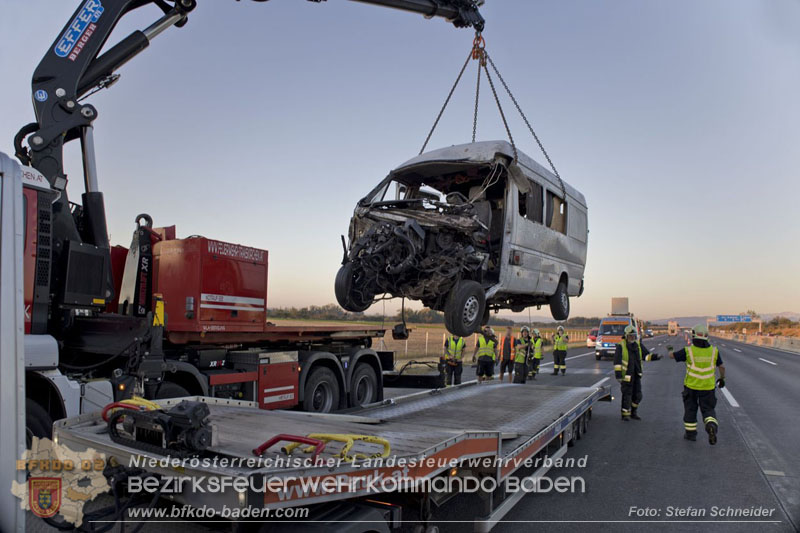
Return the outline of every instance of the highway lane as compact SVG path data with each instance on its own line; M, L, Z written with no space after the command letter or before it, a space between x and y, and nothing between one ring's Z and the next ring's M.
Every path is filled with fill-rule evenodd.
M800 528L800 459L798 452L800 435L800 355L721 339L713 337L712 342L720 348L727 373L727 391L733 398L732 410L737 427L744 437L767 479L796 525Z
M668 359L645 363L643 387L644 396L640 409L642 421L621 422L619 386L613 385L615 399L612 403L602 402L594 408L588 433L568 452L568 457L588 456L588 467L553 470L547 476L581 476L585 482L586 492L573 494L531 494L523 498L493 531L513 532L534 527L546 531L639 531L652 525L640 521L671 521L662 525L670 530L703 531L714 529L729 531L795 531L745 436L737 428L733 408L719 396L717 414L721 425L720 442L715 446L709 446L702 431L697 443L683 440L681 393L685 366ZM589 386L606 377L613 379L613 362L607 359L596 361L590 348L569 349L566 376L546 374L552 367L552 356L545 355L542 374L536 381L525 385L534 387L539 383L572 386ZM437 518L452 521L438 524L443 531L464 531L463 521L476 518L482 507L478 497L461 496L436 513ZM733 518L710 516L714 506L733 509L762 507L771 513L771 517ZM665 345L681 346L682 338L662 336L645 340L645 344L661 355L666 353ZM705 517L677 516L680 511L689 513L705 510ZM632 507L642 513L655 512L657 516L638 516ZM737 520L722 523L709 520ZM743 392L741 401L750 401ZM758 362L766 368L771 364Z

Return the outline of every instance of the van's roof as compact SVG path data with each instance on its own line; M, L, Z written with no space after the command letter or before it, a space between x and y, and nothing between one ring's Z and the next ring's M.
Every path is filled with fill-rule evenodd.
M454 145L429 151L419 155L401 164L392 171L395 172L426 163L447 161L483 164L492 162L497 154L501 154L513 159L514 155L514 149L508 141L500 140L494 140ZM548 170L517 148L518 158L517 164L525 175L535 174L541 179L549 183L552 189L557 191L561 188L554 173ZM585 196L565 181L564 186L568 195L577 200L581 205L586 206Z

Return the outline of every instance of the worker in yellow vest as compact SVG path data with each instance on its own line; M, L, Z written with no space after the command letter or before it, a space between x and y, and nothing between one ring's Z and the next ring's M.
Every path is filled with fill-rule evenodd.
M716 445L719 426L715 414L716 399L715 392L716 387L725 388L725 369L718 349L710 344L708 337L708 327L703 324L698 324L692 330L693 337L691 345L673 353L672 346L666 346L670 356L677 362L686 362L686 371L682 396L684 405L684 438L691 441L696 441L697 435L697 410L700 409L710 445ZM719 379L716 379L716 369L719 369Z
M527 363L532 346L532 340L530 336L530 330L527 326L523 326L520 331L520 338L516 340L516 348L514 360L514 383L524 384L526 381L528 372L527 369Z
M466 343L464 338L453 335L445 341L444 348L444 358L446 377L446 386L461 385L461 378L463 370L463 354Z
M495 334L491 327L485 325L482 332L478 337L473 354L472 361L475 362L477 355L477 375L479 384L487 380L492 379L493 373L497 358L497 342Z
M500 362L500 375L499 379L502 383L506 369L508 372L508 380L510 384L512 382L513 372L515 363L516 349L516 343L517 339L513 336L513 330L511 326L507 326L505 335L501 337L499 348Z
M641 380L643 374L642 367L643 361L657 360L659 355L650 353L646 346L641 343L633 325L627 325L624 330L623 339L617 344L614 359L614 367L616 379L620 383L621 393L621 417L623 421L636 420L642 420L637 411L643 397L642 393Z
M530 375L534 381L538 373L542 357L542 353L543 340L538 329L533 329L532 348L529 352L528 366Z
M563 326L558 326L556 334L553 339L554 343L554 348L553 352L554 360L554 368L553 375L557 375L560 370L563 376L566 371L566 360L569 338L565 333Z

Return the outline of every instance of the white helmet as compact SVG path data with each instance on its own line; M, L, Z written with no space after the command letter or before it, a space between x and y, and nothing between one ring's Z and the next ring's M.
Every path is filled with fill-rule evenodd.
M699 324L693 327L692 333L694 337L708 340L709 335L708 327L704 324Z

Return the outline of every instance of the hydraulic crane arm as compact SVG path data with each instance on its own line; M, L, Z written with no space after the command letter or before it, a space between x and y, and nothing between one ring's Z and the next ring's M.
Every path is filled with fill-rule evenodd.
M80 100L91 91L110 86L118 77L115 71L150 45L151 40L172 26L184 26L189 13L196 7L196 0L81 0L81 3L35 70L32 82L32 94L36 120L20 129L14 140L16 154L22 163L38 170L60 194L52 205L51 236L52 248L39 250L41 286L37 285L36 299L47 303L32 318L32 332L36 333L69 327L70 313L85 305L68 296L71 281L68 265L73 265L72 271L77 272L81 254L94 253L96 271L81 273L82 279L105 278L101 284L92 286L91 304L99 309L112 299L114 290L110 264L110 252L103 197L98 187L92 125L97 116L95 107ZM444 17L458 27L473 27L480 32L485 22L477 9L484 0L354 0L361 2L422 14L428 17ZM67 179L63 165L63 144L80 138L85 188L80 206L71 204L66 191ZM152 4L161 9L163 15L145 29L135 31L100 54L119 21L132 11ZM27 137L28 147L23 144Z
M196 7L195 0L84 0L38 66L33 76L32 91L36 122L23 127L15 139L16 155L26 164L30 163L45 175L55 188L61 189L65 185L60 151L63 143L80 136L85 143L92 130L85 131L97 116L96 110L92 106L79 104L78 99L96 87L105 87L117 80L113 72L147 47L152 39L172 25L181 26L186 23L188 13ZM474 27L478 32L483 29L484 21L478 9L484 0L353 0L360 2L422 14L428 17L444 17L458 27ZM162 9L164 16L145 29L135 31L98 57L100 51L122 17L136 9L153 3ZM22 140L29 135L31 154L22 145ZM87 176L87 186L97 181ZM93 172L92 162L84 172ZM310 0L318 3L326 0Z

